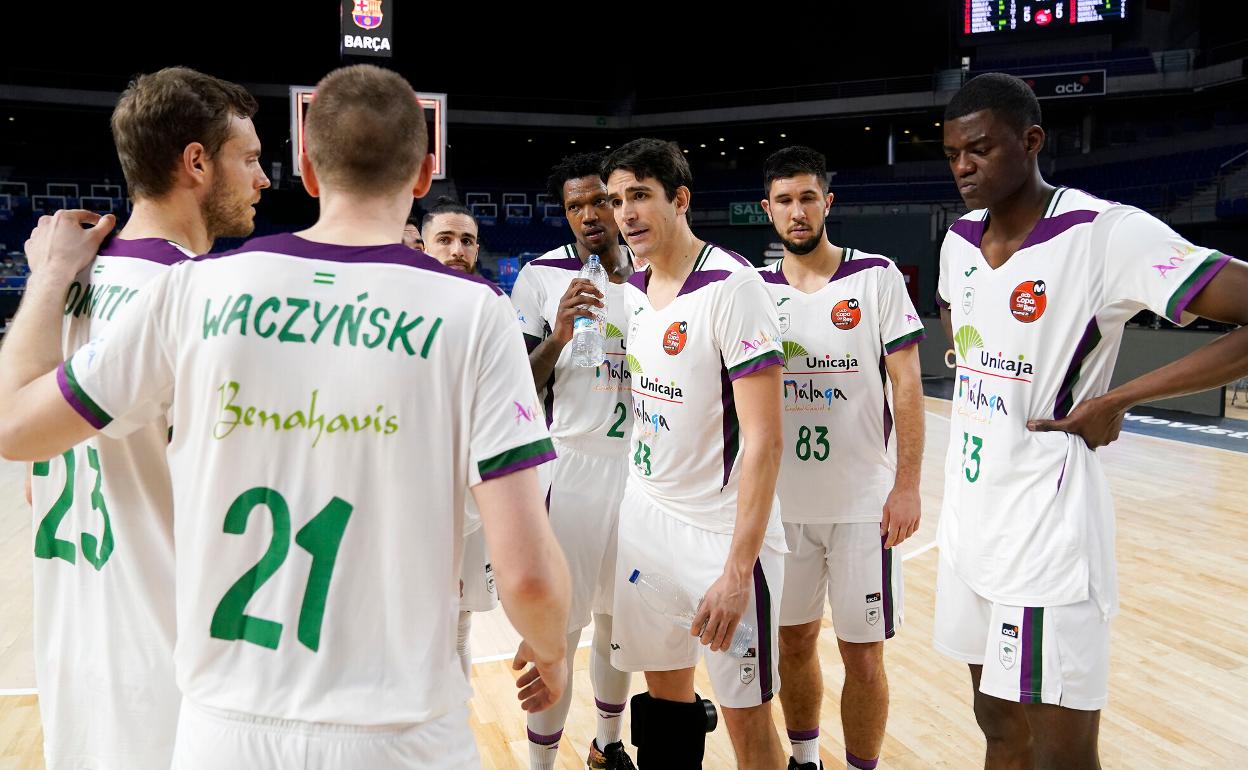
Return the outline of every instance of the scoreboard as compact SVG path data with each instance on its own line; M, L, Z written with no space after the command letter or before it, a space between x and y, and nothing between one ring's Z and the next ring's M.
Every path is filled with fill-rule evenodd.
M1026 32L1045 33L1059 30L1097 32L1126 19L1128 0L963 0L962 35L987 40L1012 32Z

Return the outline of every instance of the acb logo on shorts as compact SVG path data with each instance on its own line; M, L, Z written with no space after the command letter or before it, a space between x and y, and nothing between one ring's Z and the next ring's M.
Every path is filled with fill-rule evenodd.
M674 322L668 327L663 336L662 343L662 347L667 354L674 356L681 352L685 346L687 341L687 322Z
M1019 636L1019 627L1016 625L1012 625L1007 623L1003 623L1002 628L1002 634L1005 636L1017 639Z
M831 321L839 330L850 330L857 326L861 319L861 311L859 302L855 297L837 303L831 311Z
M1015 319L1024 323L1030 323L1039 319L1044 313L1047 303L1047 288L1043 279L1034 281L1025 281L1019 284L1013 291L1010 298L1010 311Z

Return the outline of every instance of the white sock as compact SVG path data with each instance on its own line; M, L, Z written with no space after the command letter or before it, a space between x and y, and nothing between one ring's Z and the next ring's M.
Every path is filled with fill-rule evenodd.
M471 627L471 611L459 611L458 616L457 639L457 652L463 673L467 681L471 682L471 655L469 638Z
M554 770L557 757L559 744L562 734L562 729L551 735L540 735L529 728L528 732L530 765L530 770Z
M594 691L598 715L596 741L599 750L605 749L607 745L620 741L623 720L622 715L628 700L631 674L617 670L610 663L610 647L612 631L612 616L596 614L593 619L595 624L590 666L591 683Z
M567 638L567 661L568 679L561 699L548 709L527 715L527 730L529 742L530 770L553 770L557 755L558 746L571 704L572 694L572 672L574 658L581 632L578 630L569 634Z
M818 746L819 728L806 731L798 731L788 730L787 734L791 742L793 757L798 764L816 763L818 766L819 758L819 751Z

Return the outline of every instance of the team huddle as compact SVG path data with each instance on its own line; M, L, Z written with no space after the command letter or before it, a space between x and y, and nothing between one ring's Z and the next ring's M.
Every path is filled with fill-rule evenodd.
M134 207L126 226L82 210L43 217L27 245L32 279L0 354L0 454L32 463L36 666L48 769L476 768L480 761L468 720L471 615L501 605L523 641L513 660L533 770L553 769L570 707L572 657L591 620L590 679L598 716L585 763L595 769L701 767L707 734L723 719L740 768L786 768L770 705L778 695L787 732L789 770L818 770L822 676L817 644L827 601L846 675L840 703L847 768L878 765L889 709L883 647L903 626L901 543L918 530L925 415L917 346L926 334L901 272L889 258L830 243L823 225L833 201L824 155L803 146L779 149L762 168L764 206L785 256L764 268L692 232L692 170L674 142L638 138L604 155L571 155L552 168L548 192L563 205L572 240L522 267L510 297L476 273L481 233L471 210L445 197L411 220L412 201L430 190L432 167L422 110L402 76L359 65L329 73L308 110L300 175L321 216L306 231L253 238L234 251L210 253L214 238L249 236L265 178L253 118L257 102L241 87L180 67L140 77L121 95L111 125ZM1045 142L1035 95L1016 77L984 74L963 86L945 110L944 146L968 212L944 236L937 296L956 371L941 513L934 647L969 667L988 768L1096 768L1099 714L1107 700L1110 621L1117 609L1113 506L1095 448L1115 439L1127 407L1244 377L1248 346L1241 329L1160 370L1108 390L1123 324L1143 308L1182 324L1199 315L1240 325L1248 320L1248 270L1227 256L1190 244L1144 211L1045 183L1035 161ZM605 308L603 364L575 364L573 330ZM672 585L695 599L683 621L657 609L642 585ZM592 255L607 271L605 292L579 275ZM704 659L714 699L694 691L694 668ZM629 698L632 672L644 672L646 691Z

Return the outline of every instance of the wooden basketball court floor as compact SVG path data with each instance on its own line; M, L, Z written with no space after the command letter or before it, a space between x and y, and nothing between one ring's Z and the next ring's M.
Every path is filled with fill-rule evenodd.
M1248 767L1248 504L1248 454L1123 432L1119 442L1100 451L1109 476L1117 510L1122 611L1113 624L1110 700L1102 719L1102 760L1107 769ZM905 578L905 623L885 648L891 692L891 712L880 766L890 768L970 768L982 765L983 742L972 716L967 668L935 653L930 646L937 558L933 545L942 490L941 465L948 434L949 402L929 398L923 485L924 516L920 532L902 546ZM30 513L22 498L21 466L5 462L0 469L0 770L41 770L41 736L31 650ZM525 726L508 663L517 638L500 609L475 618L472 721L486 770L520 770L528 767ZM830 619L825 617L819 644L825 683L820 747L828 770L844 765L838 703L842 674ZM559 768L580 769L595 726L586 648L576 654L574 702L560 751ZM729 768L735 765L723 725L708 738L706 768ZM709 685L700 667L698 690L710 696ZM773 711L779 728L783 724L777 700ZM634 691L644 688L642 676L634 677Z

